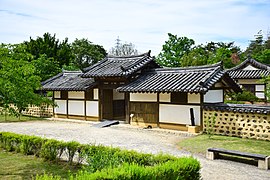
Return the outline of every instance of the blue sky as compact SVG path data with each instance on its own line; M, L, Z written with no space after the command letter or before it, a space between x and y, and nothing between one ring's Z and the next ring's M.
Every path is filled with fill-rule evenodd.
M270 30L270 0L188 0L190 1L179 0L74 0L0 0L0 43L19 43L29 39L29 37L35 38L38 36L42 36L45 32L56 33L56 37L62 40L67 36L70 43L76 38L87 38L94 43L101 45L107 50L115 45L115 41L118 36L122 42L132 42L141 53L152 50L152 55L157 55L161 50L163 44L168 38L167 33L177 34L179 37L184 36L194 39L197 44L213 41L234 42L243 49L249 44L249 42L260 29L266 35Z

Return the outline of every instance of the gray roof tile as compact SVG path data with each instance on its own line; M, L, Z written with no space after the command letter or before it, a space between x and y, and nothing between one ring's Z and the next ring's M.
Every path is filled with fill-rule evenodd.
M238 85L223 71L221 62L213 65L208 66L204 66L181 68L160 68L149 71L138 78L134 81L130 83L120 87L117 90L121 92L184 92L197 93L201 92L204 93L208 91L212 86L224 76L227 76L227 81L229 81L236 90L241 91Z
M144 54L131 56L117 57L109 56L104 59L101 61L89 67L84 69L85 73L84 72L83 77L117 77L128 76L137 71L138 71L146 65L151 62L155 64L155 67L160 67L154 62L154 58L150 56L150 50L149 52Z
M93 78L81 78L82 72L78 71L66 71L64 72L59 74L43 82L42 83L42 90L53 91L69 90L70 91L81 91L89 89L97 85Z

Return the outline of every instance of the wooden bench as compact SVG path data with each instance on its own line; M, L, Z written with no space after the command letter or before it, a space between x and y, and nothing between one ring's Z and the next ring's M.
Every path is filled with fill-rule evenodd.
M234 150L229 150L218 148L208 148L207 153L206 155L207 159L213 160L218 158L219 154L225 154L230 155L243 157L247 158L251 158L255 160L258 160L258 168L263 169L269 169L270 165L270 156L263 155L250 153L236 151Z

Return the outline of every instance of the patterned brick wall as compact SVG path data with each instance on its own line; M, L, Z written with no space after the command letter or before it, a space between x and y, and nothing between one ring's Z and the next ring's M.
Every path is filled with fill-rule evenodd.
M270 142L270 114L263 114L247 112L240 112L222 111L204 110L203 113L204 127L203 125L204 131L205 131L207 127L207 121L210 120L210 125L212 117L216 115L216 116L214 128L214 132L215 134L231 136L235 136L245 138L259 139L264 140L269 140Z

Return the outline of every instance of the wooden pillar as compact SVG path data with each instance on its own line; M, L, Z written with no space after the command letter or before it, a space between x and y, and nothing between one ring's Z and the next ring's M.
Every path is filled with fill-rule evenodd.
M131 123L130 120L130 96L129 92L125 92L125 117L126 115L125 119L126 123L130 124Z
M203 131L203 122L204 124L203 117L203 110L204 98L204 94L202 93L200 93L200 130Z
M55 102L55 98L54 100L55 95L55 91L53 91L52 100L54 104ZM53 117L55 117L55 107L53 105Z
M86 104L87 106L86 101L86 97L87 97L86 93L88 92L89 93L88 91L84 91L84 119L87 120L87 116L86 111L87 109Z
M159 107L160 101L159 103L160 99L159 97L160 93L159 91L157 94L157 127L160 127L159 116Z
M68 104L68 98L69 100L68 91L66 91L66 115L68 119L69 117Z
M99 107L99 121L103 119L103 84L101 81L99 84L98 93Z

